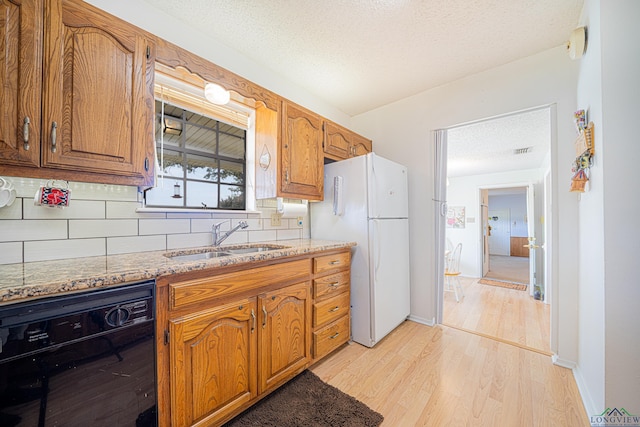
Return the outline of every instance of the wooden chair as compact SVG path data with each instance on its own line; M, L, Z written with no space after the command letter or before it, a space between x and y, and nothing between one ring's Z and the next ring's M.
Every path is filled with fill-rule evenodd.
M448 259L447 265L445 269L445 291L454 292L456 300L459 303L459 298L458 291L463 298L464 294L459 278L460 274L460 259L462 247L462 243L458 243Z

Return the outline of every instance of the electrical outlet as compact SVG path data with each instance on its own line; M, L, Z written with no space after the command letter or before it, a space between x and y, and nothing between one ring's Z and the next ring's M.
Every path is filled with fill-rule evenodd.
M271 216L271 226L281 226L281 215L277 213L273 213Z

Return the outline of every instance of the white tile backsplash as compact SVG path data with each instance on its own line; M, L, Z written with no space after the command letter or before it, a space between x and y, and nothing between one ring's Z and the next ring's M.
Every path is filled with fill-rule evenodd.
M67 225L69 223L65 220L2 220L0 223L0 242L21 241L68 239Z
M11 206L5 206L0 209L0 220L7 219L22 219L22 198L16 198Z
M58 240L32 241L24 242L24 262L42 261L60 259L106 255L105 238L97 238L95 239L80 239Z
M0 264L5 264L18 263L22 262L23 252L23 242L11 242L7 243L0 243Z
M72 239L80 238L103 237L126 236L134 236L138 235L138 221L133 219L119 219L117 220L69 220L69 238Z
M208 246L212 244L212 234L208 232L206 233L175 234L167 235L167 249L177 249L193 247L204 246Z
M257 213L235 212L136 212L142 206L137 187L70 182L71 194L70 206L64 209L34 206L33 198L39 187L46 184L47 180L31 178L8 177L16 188L18 197L12 206L0 208L0 264L5 264L34 261L173 249L211 245L211 225L225 221L220 230L228 231L242 220L248 221L249 227L245 230L238 230L225 240L223 244L234 244L309 237L309 216L303 217L303 225L299 226L296 219L282 219L281 226L271 228L271 215L275 212L276 200L257 200Z
M71 200L68 207L63 208L44 206L38 206L34 205L32 200L27 199L23 199L23 219L104 219L106 214L105 201Z
M139 219L139 234L142 235L175 234L180 233L189 233L191 230L190 220L185 218L186 219Z
M167 249L165 235L152 235L148 236L116 237L107 238L107 255L123 254L125 253L151 251L163 250Z

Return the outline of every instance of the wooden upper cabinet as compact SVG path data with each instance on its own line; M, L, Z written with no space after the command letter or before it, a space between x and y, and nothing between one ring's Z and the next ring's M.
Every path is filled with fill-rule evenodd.
M258 302L261 323L260 336L260 349L259 392L262 393L280 384L289 379L308 365L311 359L311 331L310 327L311 307L312 302L309 281L277 290L260 296Z
M343 160L348 158L366 154L372 151L372 141L330 121L325 121L324 126L324 140L323 147L325 157L334 160Z
M280 180L281 196L301 198L311 200L323 200L323 166L324 162L322 149L323 133L322 125L323 121L321 117L305 109L287 101L282 102L282 134L280 142L281 160Z
M354 133L352 136L352 148L350 153L352 157L364 155L368 153L372 152L372 142L371 140Z
M129 177L140 184L153 182L153 84L154 60L150 41L120 21L109 19L104 15L89 11L74 2L48 1L45 7L44 31L44 51L43 124L42 166L50 168L59 168Z
M332 158L345 159L350 157L351 144L350 139L350 132L347 130L331 122L326 121L324 125L324 155Z
M39 0L0 0L0 26L2 39L0 43L0 80L2 87L0 94L0 159L3 165L38 167L40 163L40 142L41 80L42 76L41 67L42 50L41 45L43 2ZM5 173L0 169L0 174Z
M187 426L200 422L204 425L212 425L257 396L257 335L256 298L253 297L170 321L169 328L171 338L170 361L172 392L171 425L176 427Z

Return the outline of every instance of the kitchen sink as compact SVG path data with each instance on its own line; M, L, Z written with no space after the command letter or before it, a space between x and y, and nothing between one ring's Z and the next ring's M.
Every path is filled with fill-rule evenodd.
M289 246L277 245L256 244L254 245L241 245L221 247L212 247L206 248L194 253L185 254L180 252L169 253L165 254L166 257L176 261L194 261L210 259L229 256L255 253L275 250L287 248Z
M174 255L170 254L164 255L172 260L179 261L193 261L209 259L229 256L232 254L227 252L215 251L205 251L207 252L202 252L187 254L178 254Z
M261 252L280 249L286 248L284 246L280 246L276 247L272 246L251 246L253 247L231 248L224 249L224 251L233 254L244 254L257 252Z

